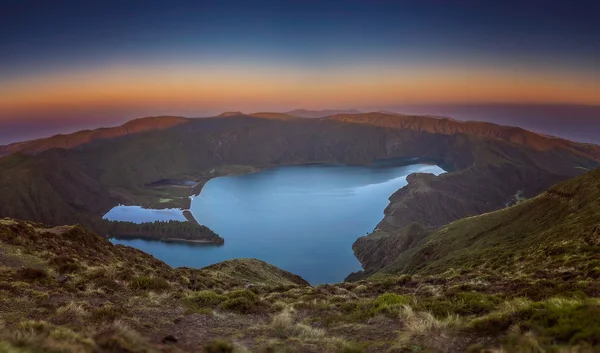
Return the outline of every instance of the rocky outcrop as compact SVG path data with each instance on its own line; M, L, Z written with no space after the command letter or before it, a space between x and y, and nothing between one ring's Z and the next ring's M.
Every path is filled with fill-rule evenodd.
M218 273L224 276L228 276L235 279L239 282L247 282L246 287L258 284L279 285L286 285L293 284L303 286L309 286L309 283L300 276L278 268L261 260L245 258L243 259L233 259L218 263L204 268L205 271Z
M356 280L365 277L390 264L397 258L398 254L402 253L413 247L421 241L428 235L430 231L417 222L396 230L388 231L378 229L369 235L358 238L353 245L355 255L367 271L363 273L355 273L348 276L347 280Z

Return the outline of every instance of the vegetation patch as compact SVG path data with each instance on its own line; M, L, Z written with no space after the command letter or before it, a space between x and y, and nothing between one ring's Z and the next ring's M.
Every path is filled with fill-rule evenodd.
M543 303L520 327L524 330L528 330L533 332L548 343L554 342L575 345L600 345L600 301L596 300L579 300L556 298Z
M447 296L428 297L420 299L417 303L416 307L420 310L429 311L437 317L445 317L454 314L467 316L470 315L481 315L490 312L505 300L497 295L491 295L474 292L463 292Z
M47 279L49 276L47 270L43 269L44 268L30 267L24 267L19 270L18 273L19 278L25 281L39 281Z
M369 315L374 316L378 314L385 314L389 316L394 316L405 306L410 304L414 302L414 297L407 295L400 295L392 293L384 293L373 300L371 304L371 308L369 311Z
M228 299L228 297L224 295L218 294L212 291L204 290L206 291L191 292L186 294L185 298L189 305L196 310L200 310L208 308L215 308Z
M134 289L142 290L146 290L161 291L166 290L170 288L170 283L165 279L160 277L142 276L134 278L132 285Z
M220 306L221 309L234 312L241 314L246 314L255 313L259 311L258 303L247 298L243 297L238 297L236 298L228 299L223 302Z

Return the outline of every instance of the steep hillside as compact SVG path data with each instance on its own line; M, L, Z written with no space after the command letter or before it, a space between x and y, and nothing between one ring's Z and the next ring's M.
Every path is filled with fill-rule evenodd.
M120 126L112 128L103 128L92 130L87 130L65 135L58 135L47 138L38 139L30 141L21 142L0 146L0 156L2 156L17 152L29 154L36 154L54 148L73 148L98 139L108 139L126 135L138 133L151 130L159 130L186 123L190 120L182 117L174 117L164 116L162 117L151 117L132 120Z
M495 271L499 274L516 272L540 278L575 278L596 277L600 275L600 168L579 177L553 186L538 196L501 210L456 221L439 228L426 237L414 229L386 235L397 242L403 239L405 244L411 237L417 239L398 251L400 255L378 273L415 273L424 274L439 273L452 269L462 269ZM378 241L375 236L369 236L373 241ZM385 235L378 234L379 239Z
M10 155L0 159L0 193L2 200L0 204L0 215L7 217L18 217L33 220L41 220L50 221L54 224L77 223L90 216L104 212L110 208L113 201L108 191L97 178L96 170L92 167L88 167L69 157L70 153L65 150L56 149L46 152L42 158L18 153Z
M385 127L451 135L461 133L476 136L495 138L522 145L539 150L548 150L556 148L564 148L590 155L600 159L600 147L590 144L572 142L564 139L537 134L518 127L504 126L486 122L473 121L463 122L448 118L441 118L430 116L415 116L398 114L376 113L366 113L364 114L340 114L328 117L334 120L339 121Z
M530 240L516 244L514 240L495 246L499 254L488 267L486 260L492 253L479 250L473 256L472 238L461 241L454 235L448 249L440 249L438 258L434 251L432 267L405 265L403 269L424 274L395 274L396 269L359 282L322 285L312 288L301 278L258 260L238 259L199 269L173 268L138 250L112 243L78 226L49 227L39 224L0 218L0 351L5 352L266 352L332 352L339 353L428 351L437 352L533 352L594 352L600 344L600 258L596 232L578 237L576 231L560 236L561 229L586 229L590 222L597 223L596 214L588 215L588 199L577 196L577 185L548 192L572 193L573 197L559 212L569 209L585 211L581 217L577 214L536 224L550 226L552 236L547 236L544 228L526 230ZM476 231L485 230L480 236L493 244L495 229L481 226L479 219L486 215L453 223L447 232L469 231L468 222L473 221ZM511 261L510 253L519 254L519 246L534 246L538 263ZM457 252L462 260L454 262L445 250ZM532 201L512 209L519 209L538 206Z

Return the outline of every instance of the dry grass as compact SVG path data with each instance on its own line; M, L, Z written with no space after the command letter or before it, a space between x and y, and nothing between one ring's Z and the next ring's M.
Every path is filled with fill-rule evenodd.
M293 333L293 320L291 312L289 310L285 310L273 316L270 325L274 331L277 337L287 337Z
M589 265L590 276L557 281L554 277L535 278L524 272L500 273L461 269L448 271L443 275L390 276L351 283L322 285L315 288L283 285L258 284L243 291L253 273L233 273L261 263L239 261L225 277L217 268L212 270L174 269L138 251L124 247L114 247L105 240L82 233L67 244L61 241L62 235L41 233L30 236L24 233L20 240L3 234L0 224L0 252L11 255L0 268L0 328L0 352L56 352L75 353L92 351L153 352L158 350L175 351L200 351L208 341L223 338L230 352L244 352L235 342L242 342L260 353L263 348L270 352L332 352L356 353L366 351L386 352L391 349L426 351L464 351L468 348L512 352L540 352L588 353L585 348L567 348L573 335L565 335L577 329L577 344L594 343L596 322L586 314L600 312L600 303L594 298L576 299L574 293L580 290L592 298L600 289L593 274L600 265L600 258ZM69 280L58 285L54 277L61 266L75 261L80 267L69 273ZM567 284L561 298L556 298L560 288L541 298L523 294L522 287L537 296L537 289ZM572 266L561 264L557 271L560 278L571 275ZM168 334L173 334L179 342L166 345L160 343ZM47 276L37 275L38 271L19 270L26 267L47 269ZM25 318L48 318L48 322L19 322ZM561 342L554 339L564 334ZM546 322L561 324L548 326Z
M63 306L62 306L57 309L52 321L58 324L76 324L80 323L84 321L88 314L87 310L81 304L74 302L70 302Z
M458 316L452 315L442 319L438 319L430 313L426 312L415 312L410 306L404 306L399 316L403 323L403 327L398 337L398 344L402 347L407 347L416 345L421 346L438 351L443 351L452 340L463 323Z
M149 304L155 306L160 306L171 299L173 295L173 293L169 292L161 292L159 293L151 291L147 293L147 297Z
M307 325L301 324L296 324L295 328L297 332L297 336L300 338L309 339L319 339L325 337L326 333L325 330Z

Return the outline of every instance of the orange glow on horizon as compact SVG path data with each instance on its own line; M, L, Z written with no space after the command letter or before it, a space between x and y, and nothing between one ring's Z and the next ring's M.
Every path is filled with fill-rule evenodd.
M220 109L237 106L261 108L275 104L286 105L291 108L381 106L393 104L462 103L545 103L600 104L600 82L593 77L589 78L552 72L530 72L483 68L424 66L419 67L363 65L359 67L343 67L305 71L293 68L258 66L243 67L222 65L204 66L179 66L168 69L161 67L108 67L78 72L59 73L5 82L0 89L0 119L26 111L34 114L38 111L101 106L112 107L144 107L168 110L176 107Z

